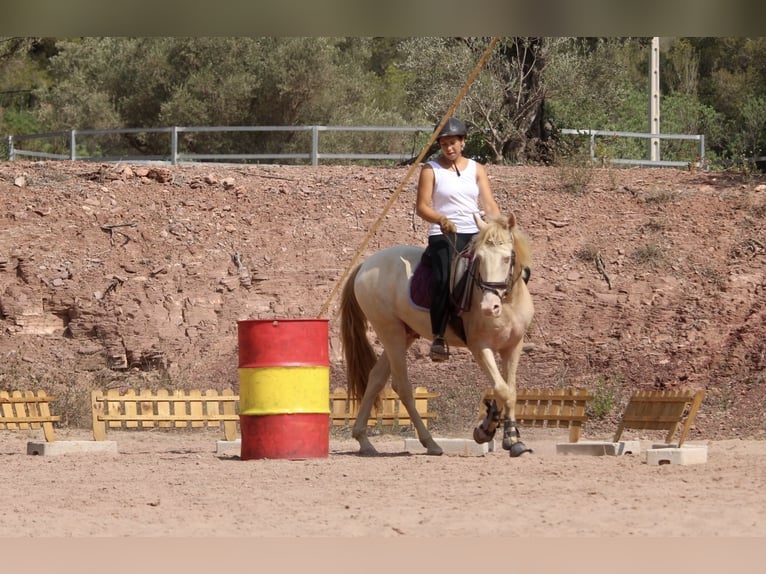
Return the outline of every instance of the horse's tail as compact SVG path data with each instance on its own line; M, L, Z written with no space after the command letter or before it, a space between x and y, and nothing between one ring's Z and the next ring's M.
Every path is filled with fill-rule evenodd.
M341 319L340 324L340 331L346 365L347 383L347 389L349 397L352 401L359 401L364 396L369 374L377 359L375 352L366 335L367 319L358 303L354 290L354 282L361 266L357 266L352 272L343 288L340 306Z

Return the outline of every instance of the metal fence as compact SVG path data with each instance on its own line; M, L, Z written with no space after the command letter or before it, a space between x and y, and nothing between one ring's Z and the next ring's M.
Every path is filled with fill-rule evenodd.
M140 162L153 161L174 164L191 163L209 160L222 161L251 162L296 160L310 163L314 167L322 160L390 160L403 161L416 157L432 132L433 126L397 127L377 126L237 126L202 127L176 127L152 128L91 129L8 136L8 159L13 160L21 157L62 160L121 161ZM185 133L231 133L236 132L310 132L310 143L304 153L188 153L179 148L179 135ZM413 144L410 149L392 153L322 153L320 149L320 132L348 132L413 133L415 139L421 138L419 145ZM168 134L168 153L159 155L92 155L77 152L84 139L101 135L122 135L127 134L139 135L156 134ZM54 148L67 150L67 154L21 148L25 142L41 141ZM397 147L404 148L403 143Z
M7 158L12 160L22 157L42 159L71 160L146 162L165 162L173 165L209 161L254 162L304 162L316 166L323 160L373 160L406 161L416 157L432 132L431 126L397 127L377 126L248 126L190 127L175 126L159 128L90 129L7 136ZM284 132L307 133L309 137L305 143L305 150L291 153L194 153L183 150L179 139L180 134L208 133L234 133L239 132ZM596 137L609 137L697 141L696 155L686 160L661 160L618 158L608 158L609 163L634 165L687 167L692 161L703 165L705 157L705 135L660 134L582 129L561 129L560 134L589 136L590 158L592 162L598 162ZM78 149L88 149L83 142L98 136L131 135L139 136L158 134L167 138L167 154L153 155L119 155L78 153ZM413 134L407 150L403 138L387 144L381 140L374 141L376 148L394 147L399 149L392 153L366 152L322 152L320 148L320 134L333 132L367 132L381 134ZM44 142L39 146L42 150L24 149L20 146L33 141ZM331 144L323 143L324 149L333 148ZM43 151L46 147L57 151ZM63 149L67 153L56 153Z
M616 164L680 167L686 167L691 163L697 163L701 166L704 165L705 155L705 140L704 135L662 134L653 134L634 132L612 131L584 129L563 129L559 131L563 134L589 136L590 158L592 162L598 161L596 139L598 137L618 137L666 140L688 140L697 142L697 152L696 157L690 157L687 161L669 160L663 160L616 158L608 158L608 162Z

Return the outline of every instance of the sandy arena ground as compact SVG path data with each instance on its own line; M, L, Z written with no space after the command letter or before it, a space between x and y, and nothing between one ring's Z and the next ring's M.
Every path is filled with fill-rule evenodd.
M403 437L388 435L373 437L381 456L369 458L357 456L355 440L332 438L328 457L303 460L241 460L236 452L217 454L216 447L223 434L210 431L114 431L106 436L117 443L118 454L73 454L42 456L26 455L27 441L42 442L42 431L0 432L0 537L393 537L469 537L481 532L502 537L766 537L766 507L763 493L766 488L766 441L722 440L708 443L708 462L694 465L648 465L642 456L600 457L556 454L555 442L566 441L566 434L528 430L521 437L535 452L513 460L500 448L483 456L431 456L405 453ZM87 431L59 431L57 440L93 440ZM653 442L642 440L642 450Z

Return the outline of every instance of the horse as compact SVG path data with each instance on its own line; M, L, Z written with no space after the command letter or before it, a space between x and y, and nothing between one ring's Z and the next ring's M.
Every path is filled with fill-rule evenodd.
M406 351L418 337L432 339L429 309L414 304L410 295L410 283L423 257L424 247L396 244L373 253L352 270L343 288L340 305L340 331L346 369L348 395L359 407L351 435L359 442L359 455L373 456L379 453L367 437L367 422L373 407L380 407L380 395L390 377L392 388L399 396L428 455L441 455L444 451L433 438L417 411L407 372ZM460 313L463 334L451 323L445 335L448 345L467 348L491 383L494 399L485 401L487 415L474 430L473 439L480 444L491 441L502 418L504 428L502 446L513 458L532 451L522 443L515 419L516 373L523 347L523 339L534 315L534 305L526 283L530 254L528 242L516 224L515 214L484 218L474 214L479 230L466 249L472 256L474 262L467 271L466 284L472 293ZM384 349L378 358L367 336L368 325L372 327Z

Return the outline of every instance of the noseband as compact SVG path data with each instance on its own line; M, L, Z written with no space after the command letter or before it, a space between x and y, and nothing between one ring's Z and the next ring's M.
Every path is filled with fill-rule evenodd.
M474 266L474 272L472 278L475 284L482 293L491 293L497 296L501 301L505 300L513 283L512 273L515 262L515 249L511 251L511 259L507 276L504 281L498 282L484 281L479 270L477 265ZM476 255L477 260L480 258Z

